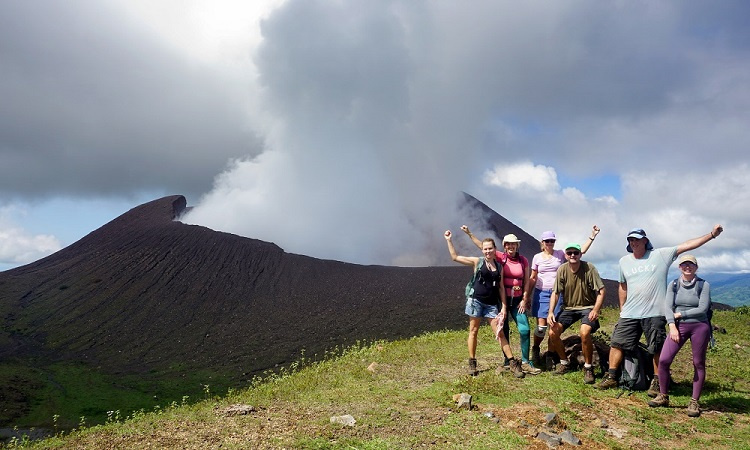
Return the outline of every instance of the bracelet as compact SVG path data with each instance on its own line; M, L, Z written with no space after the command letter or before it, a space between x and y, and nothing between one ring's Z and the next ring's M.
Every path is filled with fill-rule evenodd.
M713 230L711 233L710 231L711 239L715 239L717 237L713 234Z
M594 241L594 238L590 237L588 238L592 241Z

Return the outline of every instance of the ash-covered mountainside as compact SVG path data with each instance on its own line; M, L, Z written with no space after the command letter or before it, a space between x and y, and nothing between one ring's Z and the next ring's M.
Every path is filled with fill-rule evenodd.
M138 206L55 254L28 265L0 273L0 358L37 356L44 359L83 361L113 372L136 373L152 370L195 370L208 367L238 377L298 359L303 351L309 356L360 340L402 338L444 328L464 328L467 322L463 312L463 288L471 272L464 266L412 268L357 265L287 253L274 244L175 221L187 206L183 196L169 196ZM536 240L469 195L465 202L499 238L513 232L528 244L521 248L529 259L537 250ZM610 300L617 294L608 284Z

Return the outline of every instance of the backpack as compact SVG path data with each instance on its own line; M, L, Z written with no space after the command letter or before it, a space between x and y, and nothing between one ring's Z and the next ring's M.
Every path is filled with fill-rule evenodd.
M653 378L653 359L643 344L639 343L637 347L634 351L623 351L623 363L621 372L618 381L618 385L631 391L643 391L648 389Z
M713 334L713 329L712 320L713 312L712 303L709 291L709 306L706 312L707 317L709 325L710 332L709 339L709 344L712 349L715 345L715 340ZM701 295L705 280L699 277L696 277L696 291L698 298ZM673 304L680 285L679 278L675 278L671 283L673 295Z
M480 280L482 276L481 273L481 268L485 263L485 259L481 258L471 279L466 286L465 291L466 298L473 298L474 292L474 283L479 276Z

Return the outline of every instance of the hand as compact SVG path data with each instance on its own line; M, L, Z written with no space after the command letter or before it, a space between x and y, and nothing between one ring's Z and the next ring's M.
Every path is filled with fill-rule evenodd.
M549 328L551 328L556 322L553 310L548 313L547 320Z
M593 225L592 232L593 237L596 237L600 231L600 229L597 225Z
M680 339L679 331L675 326L671 325L670 328L670 339L672 339L675 343L679 343Z
M715 238L719 236L723 231L723 227L721 225L717 224L718 225L715 225L711 233L712 237Z
M518 312L523 314L524 313L529 309L528 301L526 300L524 300L520 302L518 308Z
M675 312L673 315L674 319L681 319L682 317L681 312Z
M589 313L588 316L589 321L592 322L598 319L599 314L598 311L596 311L592 309Z
M466 233L467 235L471 233L470 232L468 227L469 226L463 225L460 227L462 231Z
M446 230L448 231L445 231L444 236L446 240L451 240L452 234L450 230Z

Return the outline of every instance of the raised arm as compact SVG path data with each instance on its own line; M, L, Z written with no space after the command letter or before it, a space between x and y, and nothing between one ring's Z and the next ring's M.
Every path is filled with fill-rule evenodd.
M723 227L717 223L714 227L710 233L689 240L682 243L677 246L677 255L681 254L687 251L695 249L703 245L709 241L716 238L723 232Z
M582 245L581 252L583 254L585 254L588 250L593 242L600 231L600 229L597 225L593 225L591 234L586 242Z
M451 240L452 234L450 230L446 230L444 234L445 239L447 243L448 249L452 260L468 266L476 267L477 262L478 264L479 258L477 257L470 257L462 256L458 255Z
M461 225L461 230L465 232L470 238L475 245L480 249L482 249L482 241L478 238L472 234L467 225Z

